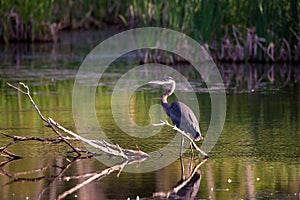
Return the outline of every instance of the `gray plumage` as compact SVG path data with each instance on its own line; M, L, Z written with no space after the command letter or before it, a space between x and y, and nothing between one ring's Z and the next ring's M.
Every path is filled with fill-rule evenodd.
M170 77L169 77L159 81L152 81L148 83L154 84L158 84L162 85L166 84L170 84L171 86L169 89L165 90L161 98L161 103L166 113L170 118L175 126L189 134L197 141L203 139L200 132L198 120L192 110L185 104L181 102L174 102L170 104L168 104L167 99L170 95L172 95L175 89L176 85L174 79Z

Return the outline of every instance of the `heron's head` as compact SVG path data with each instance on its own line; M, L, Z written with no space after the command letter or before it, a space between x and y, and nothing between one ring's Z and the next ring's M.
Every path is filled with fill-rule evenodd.
M174 84L175 82L175 80L171 77L167 77L161 80L156 80L148 82L150 84L157 84L161 85L170 84Z

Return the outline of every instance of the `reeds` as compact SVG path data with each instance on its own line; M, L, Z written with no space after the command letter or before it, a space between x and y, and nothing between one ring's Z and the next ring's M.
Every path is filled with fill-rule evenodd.
M300 58L299 27L299 13L300 4L298 0L253 0L249 1L243 0L219 0L159 1L149 0L147 1L138 1L144 5L142 6L134 1L133 6L135 27L145 25L157 25L174 29L186 33L207 46L216 60L238 62L250 61L261 62L273 62L278 61L283 62L294 61L299 62Z
M235 46L241 47L247 49L248 35L251 31L257 35L260 45L267 48L270 44L274 44L275 48L275 53L280 54L281 47L287 44L289 45L291 56L297 57L298 50L297 43L299 40L299 12L300 4L298 0L187 0L147 0L143 1L135 0L116 0L106 1L88 0L90 1L79 0L75 1L71 0L47 0L43 1L33 0L14 0L10 1L0 0L0 40L8 42L13 41L40 41L57 40L57 32L62 29L95 28L101 28L104 23L110 25L117 25L124 28L130 28L148 26L157 26L169 28L184 32L200 42L217 46L220 50L225 37ZM258 48L256 53L257 55L257 60L263 60L266 53L262 48ZM246 51L244 53L246 60L251 59L252 54ZM230 30L232 26L236 27L234 31ZM247 39L241 39L242 36Z
M91 1L77 0L79 1L65 0L62 1L58 0L47 0L43 1L35 0L12 0L10 1L0 0L0 40L7 42L5 43L23 41L21 42L50 41L56 41L58 31L62 29L94 28L94 27L98 28L102 25L99 21L102 17L103 12L111 5L105 1L89 0Z
M285 38L289 39L294 33L298 33L299 19L298 11L300 6L298 0L217 0L176 0L172 1L162 0L148 0L144 1L132 0L125 3L130 6L131 11L127 18L133 17L135 22L135 26L149 25L153 25L171 28L191 34L196 37L200 37L207 42L214 36L220 39L225 30L223 26L230 25L234 25L245 32L247 27L256 27L259 37L277 38Z
M51 13L52 1L39 1L35 0L29 1L30 0L20 1L6 1L2 0L0 3L0 25L1 27L0 38L7 42L10 41L34 41L39 39L48 40L53 32L55 28L50 23L52 19L51 17L52 11Z

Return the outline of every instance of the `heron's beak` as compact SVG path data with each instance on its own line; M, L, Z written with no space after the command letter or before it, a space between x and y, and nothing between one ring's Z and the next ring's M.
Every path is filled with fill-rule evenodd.
M148 82L148 84L158 84L160 85L165 84L163 82L158 80L156 80Z

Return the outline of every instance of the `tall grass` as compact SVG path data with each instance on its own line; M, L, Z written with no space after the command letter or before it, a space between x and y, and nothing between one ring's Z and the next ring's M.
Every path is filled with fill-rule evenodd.
M88 28L92 27L101 28L101 23L105 17L113 21L129 27L152 26L157 26L166 27L181 31L191 35L196 39L208 43L214 40L220 41L225 34L226 26L235 25L241 33L246 34L248 28L255 27L259 37L265 38L266 41L273 41L277 42L284 38L291 42L297 41L299 34L299 12L300 4L298 0L191 0L109 0L105 1L91 0L87 1L83 0L46 0L42 1L36 0L0 0L0 39L9 40L9 33L11 26L15 25L16 21L9 17L12 12L17 13L24 26L25 31L29 32L26 37L35 34L37 30L42 31L42 23L56 23L63 22L64 26L61 28Z
M195 37L199 37L208 42L214 37L220 38L224 33L224 27L227 25L234 25L240 29L243 33L246 33L246 28L255 27L259 36L263 37L267 40L277 40L280 38L295 39L295 34L299 34L299 12L300 4L298 0L211 0L175 0L171 1L163 0L148 0L144 1L132 0L125 3L133 6L134 13L134 17L138 19L137 26L150 25L154 25L172 28L178 30L193 34Z
M99 27L102 25L99 21L102 17L103 11L111 5L106 1L88 0L90 1L79 0L75 1L71 0L46 0L42 1L38 0L0 0L0 40L7 42L12 41L37 41L48 40L51 35L51 31L58 29L90 28L90 23L94 27ZM45 37L48 33L49 37ZM52 30L50 29L56 27Z

